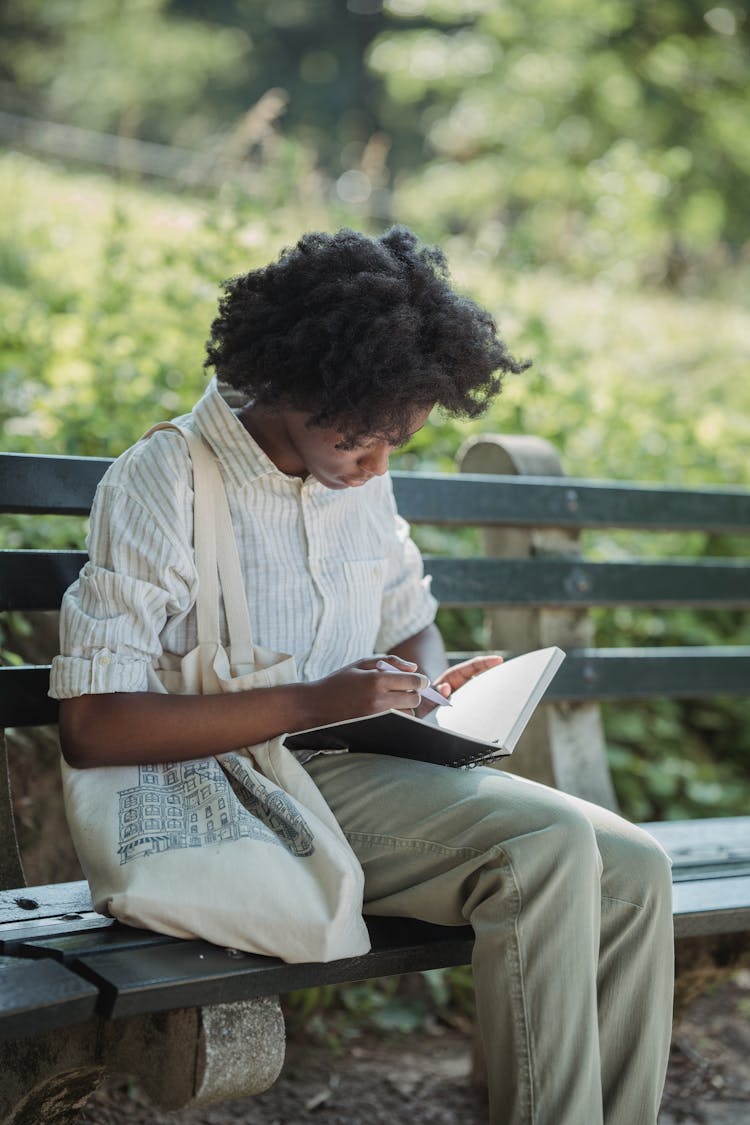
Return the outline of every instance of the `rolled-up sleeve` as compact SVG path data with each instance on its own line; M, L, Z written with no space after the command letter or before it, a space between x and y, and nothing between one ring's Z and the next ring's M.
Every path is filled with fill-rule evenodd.
M386 572L381 615L381 625L376 644L376 651L388 651L410 637L420 632L434 621L438 603L430 591L430 575L425 575L421 553L411 537L409 525L397 512L392 492L389 488L389 509L388 518L392 521L393 533L390 539L386 563Z
M93 506L88 544L89 558L78 579L63 596L60 623L60 655L53 660L49 695L58 699L88 694L147 690L147 669L162 652L160 637L167 619L187 612L195 599L197 580L192 553L186 543L185 519L191 505L173 489L171 502L168 488L161 490L156 505L149 503L149 491L105 482L99 487Z

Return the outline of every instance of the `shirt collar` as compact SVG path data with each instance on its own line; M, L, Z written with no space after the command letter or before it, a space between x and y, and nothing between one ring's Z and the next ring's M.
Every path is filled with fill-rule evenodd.
M196 426L224 467L227 477L238 489L263 477L272 475L282 481L299 484L303 482L282 472L268 456L246 429L219 392L217 379L214 375L192 412ZM329 491L310 475L304 482L305 489L324 496Z
M282 475L272 461L245 428L220 393L215 375L192 411L196 426L222 464L228 476L237 487L241 487L249 482L270 474Z

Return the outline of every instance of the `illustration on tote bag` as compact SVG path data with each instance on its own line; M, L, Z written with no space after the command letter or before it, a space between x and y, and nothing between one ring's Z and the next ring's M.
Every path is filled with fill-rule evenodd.
M313 833L288 796L280 790L270 795L255 785L250 770L242 770L241 805L235 798L230 780L214 758L195 761L138 766L138 784L119 791L119 854L121 866L133 859L174 849L213 845L245 839L261 840L279 845L295 856L306 857L314 854Z

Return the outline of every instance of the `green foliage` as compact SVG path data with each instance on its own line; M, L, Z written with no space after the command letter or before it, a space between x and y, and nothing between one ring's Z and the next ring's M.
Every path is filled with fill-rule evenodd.
M357 222L330 203L301 148L280 146L252 195L235 186L202 203L84 175L63 174L16 154L0 158L0 203L7 221L0 242L0 296L6 313L0 326L0 416L6 450L115 456L156 421L188 410L204 386L203 347L222 278L265 262L306 229ZM445 243L458 285L492 310L516 353L535 360L529 373L508 377L504 391L485 418L475 423L435 418L397 459L397 467L451 470L460 442L477 431L536 433L560 447L567 472L575 476L750 487L750 385L745 377L746 340L750 337L750 313L724 302L635 293L600 283L565 280L549 270L500 278L490 254L469 238L455 235ZM606 708L607 731L617 789L625 811L636 818L742 810L747 798L748 704L671 702L652 707ZM604 645L750 643L746 618L728 613L620 611L597 615L598 642ZM748 553L746 539L609 532L586 535L585 551L591 558ZM34 540L28 540L28 518L5 519L1 545L80 546L83 521L60 517L34 520ZM441 611L440 623L451 649L479 649L487 642L481 613ZM478 534L420 527L417 537L427 554L479 551Z
M0 68L9 107L20 113L215 154L213 164L253 162L269 137L286 137L313 149L336 194L378 222L396 214L436 241L458 232L514 270L557 264L582 277L603 277L615 283L663 283L700 294L723 284L728 264L747 264L750 126L745 97L750 69L750 27L744 7L734 0L712 7L693 0L657 4L634 0L385 0L384 4L338 0L221 0L209 6L192 0L78 0L11 0L0 14Z
M113 456L135 440L151 422L188 410L204 386L203 349L222 278L260 264L300 234L307 220L325 225L334 216L304 174L304 161L281 151L264 178L263 193L250 196L228 191L206 205L182 202L171 195L141 191L91 176L62 177L23 157L9 155L0 164L0 192L7 220L0 242L0 288L6 313L0 333L3 378L2 411L6 449Z
M283 1007L288 1031L317 1039L333 1047L369 1031L385 1034L407 1035L417 1031L433 1030L440 1021L465 1027L474 1014L473 976L469 965L453 968L443 968L344 985L332 985L296 991L283 997Z
M217 27L204 20L167 12L165 0L133 0L126 4L113 0L24 0L23 6L10 4L1 18L5 48L0 53L5 74L14 88L14 99L22 108L54 121L68 121L92 129L188 145L206 137L207 127L216 126L226 93L246 78L252 46L249 36L242 28Z
M418 162L403 161L396 187L397 212L435 236L458 230L494 247L510 265L525 267L560 262L583 275L605 276L618 282L645 279L702 288L706 268L717 274L724 265L723 243L738 257L749 236L746 182L750 153L750 122L744 108L750 53L745 13L735 3L709 10L698 4L645 4L630 0L560 2L556 0L508 0L504 4L447 5L441 0L389 0L385 8L402 26L382 31L369 53L370 66L384 81L388 96L381 111L398 149L399 137L422 135L425 143Z
M233 154L243 156L255 145L245 129L269 92L279 93L278 114L284 114L290 136L316 148L333 174L352 167L377 125L373 102L377 79L366 71L365 51L384 19L355 14L340 0L223 0L207 5L188 0L84 0L11 0L0 13L0 68L9 96L7 107L38 118L67 123L111 134L197 150L214 150L234 132ZM343 160L341 154L348 144L355 147Z
M739 814L747 810L750 793L747 778L747 764L750 753L750 702L729 700L723 705L713 700L709 704L662 699L645 702L637 707L609 704L603 707L609 760L619 801L630 817L639 821Z
M686 484L749 485L750 469L745 453L750 435L750 385L745 377L749 315L742 307L714 300L676 300L663 293L635 293L598 283L571 282L548 270L511 279L499 275L487 254L474 253L468 240L458 237L446 243L457 281L490 307L517 353L532 359L535 366L521 376L508 376L505 389L481 423L484 430L541 434L562 449L565 467L569 475Z

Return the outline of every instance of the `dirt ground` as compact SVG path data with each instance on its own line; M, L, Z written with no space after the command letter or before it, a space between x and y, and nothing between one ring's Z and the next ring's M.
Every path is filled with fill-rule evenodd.
M365 1036L331 1047L290 1040L284 1070L274 1087L263 1095L170 1114L151 1108L137 1088L124 1081L112 1081L103 1086L89 1102L79 1125L239 1125L457 1125L486 1125L486 1104L480 1091L470 1084L471 1038L469 1031L437 1024L428 1031L406 1037ZM675 1031L659 1125L750 1125L750 971L744 969L724 984L699 998L690 1008Z

